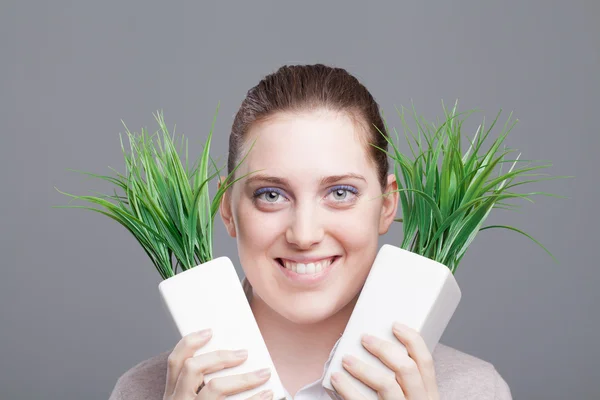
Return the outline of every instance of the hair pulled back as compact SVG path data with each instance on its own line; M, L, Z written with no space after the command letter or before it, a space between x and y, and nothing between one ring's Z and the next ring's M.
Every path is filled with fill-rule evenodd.
M389 136L379 112L379 106L365 86L343 68L332 67L321 64L312 65L284 65L275 72L266 76L255 86L248 91L235 117L229 139L228 174L232 172L239 161L246 134L253 124L264 122L279 112L296 113L324 110L346 113L362 131L366 133L363 137L370 158L376 166L381 187L385 189L389 165L386 153L368 144L372 143L376 146L387 151L388 142L382 134Z

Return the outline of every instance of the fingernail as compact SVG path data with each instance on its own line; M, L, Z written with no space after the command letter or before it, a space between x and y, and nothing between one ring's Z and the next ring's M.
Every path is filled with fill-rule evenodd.
M375 338L372 336L367 334L363 336L362 341L366 344L373 344L375 342Z
M398 322L395 322L393 326L393 329L397 331L402 332L404 331L405 327L404 325Z
M256 372L257 376L261 377L262 378L266 377L270 375L270 369L268 368L264 369L262 369Z
M338 377L337 373L335 373L331 375L330 380L334 383L340 382L339 381L339 375Z
M352 356L350 355L345 355L342 360L342 363L348 366L352 366L354 364L354 360Z
M273 394L272 390L267 390L262 392L261 391L260 399L269 400L267 399L272 399L273 395Z
M244 358L248 355L248 351L243 349L242 350L238 350L234 353L236 357L243 358Z
M211 335L212 333L212 329L208 328L210 329L205 329L198 332L199 336L202 337L207 337Z

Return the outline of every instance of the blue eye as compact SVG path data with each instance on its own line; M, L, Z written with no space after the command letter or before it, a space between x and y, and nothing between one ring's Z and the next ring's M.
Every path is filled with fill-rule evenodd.
M351 202L358 194L358 190L352 186L344 185L339 185L329 189L328 195L333 194L334 200L339 203ZM253 199L259 199L266 203L276 204L280 197L286 198L282 191L278 188L264 187L256 190L253 195ZM347 196L349 192L354 196Z
M279 196L283 196L282 192L278 189L276 188L270 188L266 187L268 188L261 188L255 191L254 195L253 193L253 198L257 198L262 195L264 194L268 195L263 199L266 202L271 203L275 203Z
M351 186L345 185L341 185L331 188L331 189L329 193L333 193L335 199L340 201L341 202L345 202L348 194L348 192L351 192L355 197L358 193L358 190L355 188ZM341 197L336 197L339 196Z

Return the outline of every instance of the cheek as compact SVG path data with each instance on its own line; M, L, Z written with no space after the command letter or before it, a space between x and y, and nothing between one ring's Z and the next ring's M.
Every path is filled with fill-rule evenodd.
M365 250L365 246L371 246L378 241L379 211L375 204L370 204L353 210L331 215L327 220L327 225L329 232L341 242L348 252L360 250L359 251Z
M276 213L268 213L258 210L254 205L251 200L242 199L237 207L236 218L236 230L240 256L246 253L255 255L268 249L284 231L283 223L285 219Z
M341 304L351 300L359 289L369 273L372 263L378 252L379 226L379 210L374 202L367 207L361 210L357 210L351 215L349 214L343 218L337 218L337 220L334 236L343 246L346 253L346 261L335 290L339 292L343 299Z

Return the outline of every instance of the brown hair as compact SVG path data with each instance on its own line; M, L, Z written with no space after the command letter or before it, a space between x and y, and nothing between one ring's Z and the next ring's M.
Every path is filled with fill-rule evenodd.
M306 65L282 66L274 73L268 75L255 86L249 90L235 117L229 139L228 175L239 161L244 138L253 123L263 122L278 112L301 112L322 109L346 113L367 135L365 140L386 151L388 142L382 134L389 136L379 113L379 106L370 93L358 80L344 69L331 67L322 64ZM382 190L386 187L389 164L386 153L367 144L370 157L376 165Z

